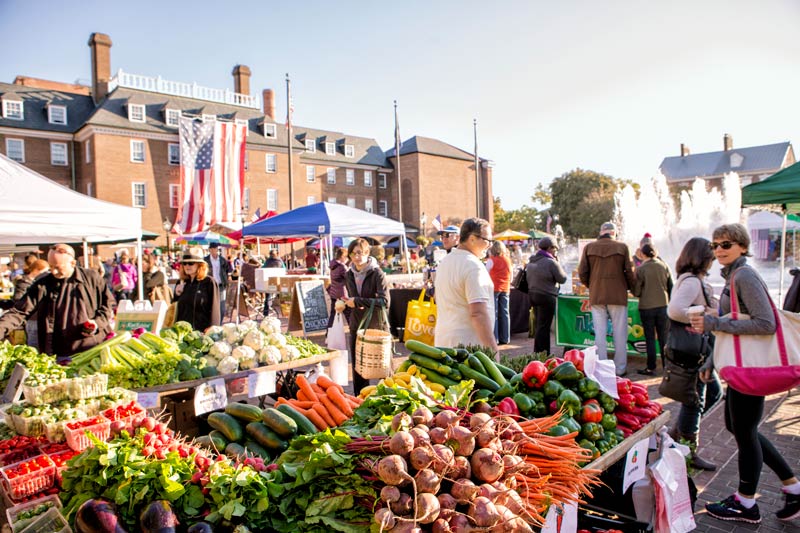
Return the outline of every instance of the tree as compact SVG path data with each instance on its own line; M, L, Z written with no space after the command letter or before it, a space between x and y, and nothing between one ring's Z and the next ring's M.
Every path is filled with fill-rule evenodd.
M494 225L493 230L495 234L510 229L527 233L533 228L539 227L542 221L542 213L536 209L530 206L523 206L519 209L506 211L502 207L500 198L494 197Z
M614 212L614 195L619 188L627 183L607 175L589 170L575 169L553 180L549 186L552 202L551 213L559 215L559 222L567 236L576 237L591 237L596 236L602 223L612 219Z
M535 188L534 193L531 197L532 203L541 205L545 209L549 207L552 201L552 196L550 192L549 188L545 188L543 184L539 183Z

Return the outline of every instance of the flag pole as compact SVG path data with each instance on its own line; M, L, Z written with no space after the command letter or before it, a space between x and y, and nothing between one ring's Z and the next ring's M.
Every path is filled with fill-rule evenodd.
M287 128L287 144L288 166L288 179L289 201L289 209L290 211L294 209L293 193L293 173L292 150L292 138L291 107L291 84L289 76L289 73L286 73L286 92L287 98L286 102L287 110L287 120L286 124ZM294 244L293 240L290 244L290 260L291 266L294 266L295 261L294 254Z
M474 156L475 168L476 190L476 216L480 218L481 216L481 186L480 163L478 155L477 132L477 119L473 118L474 142Z
M401 236L400 251L402 256L405 260L406 268L409 275L411 274L411 268L406 239L405 225L403 219L402 196L401 174L400 165L400 146L401 146L397 108L397 100L394 101L395 135L396 162L397 166L398 199L399 220L403 226L403 232Z

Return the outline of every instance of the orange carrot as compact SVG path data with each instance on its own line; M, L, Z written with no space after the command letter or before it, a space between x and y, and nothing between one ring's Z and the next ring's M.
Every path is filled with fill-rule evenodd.
M309 401L306 395L303 391L302 389L298 389L296 396L297 400L302 401Z
M289 403L286 399L282 397L278 397L278 398L275 403L275 407L277 407L283 404Z
M317 384L312 382L311 386L312 390L318 395L316 396L320 396L325 394L325 390Z
M309 419L319 431L323 431L329 427L323 418L312 408L305 410L297 409L298 411Z
M349 402L345 397L343 393L338 389L334 387L329 387L327 390L327 397L331 400L333 404L337 407L349 418L353 416L353 410Z
M313 401L319 401L316 393L304 375L298 374L296 377L295 381L299 388L299 391L302 391L305 396L302 400Z
M349 396L350 400L356 404L358 406L360 406L364 401L364 399L357 396Z
M326 394L320 398L324 406L330 414L334 421L336 427L342 424L349 419L334 403Z
M285 402L294 407L305 409L312 408L315 402L311 401L303 401L291 399L287 401L289 402Z
M317 403L311 408L324 420L328 427L334 427L337 425L331 415L323 404Z
M328 377L324 375L320 375L317 379L317 384L321 387L327 391L329 388L333 387L337 389L344 394L344 390L342 386L334 382Z

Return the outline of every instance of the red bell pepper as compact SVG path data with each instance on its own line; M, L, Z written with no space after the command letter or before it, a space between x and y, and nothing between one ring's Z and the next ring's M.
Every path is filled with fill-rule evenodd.
M649 401L647 405L647 407L653 410L659 414L663 413L663 407L660 403L653 401Z
M636 403L634 395L627 393L620 393L619 395L618 404L618 408L625 411L630 411L636 407Z
M558 403L557 405L557 400L552 400L548 406L548 411L550 414L554 414L558 412L559 410Z
M631 387L632 383L629 379L625 378L617 377L616 380L618 393L621 394L625 393L630 394L632 391Z
M646 407L649 401L649 399L647 395L636 392L632 394L634 398L636 406L642 407Z
M633 430L637 430L641 428L643 424L637 417L630 413L622 412L616 412L615 415L618 421L618 426L626 426Z
M561 358L557 357L552 357L548 359L544 362L546 369L549 371L555 368L564 362L565 360Z
M598 401L594 399L591 399L584 402L580 412L580 420L582 424L593 422L597 423L601 422L603 415L603 411Z
M572 362L577 369L582 372L584 371L584 353L580 350L576 349L572 349L564 352L564 360L567 361Z
M545 364L539 361L532 361L527 364L523 370L522 380L529 388L540 389L547 382L548 370Z
M639 383L635 382L631 382L631 392L635 394L638 393L645 394L643 395L648 396L648 392L647 388L643 385Z
M502 400L497 406L497 410L505 414L509 415L520 416L519 410L513 398L507 397Z

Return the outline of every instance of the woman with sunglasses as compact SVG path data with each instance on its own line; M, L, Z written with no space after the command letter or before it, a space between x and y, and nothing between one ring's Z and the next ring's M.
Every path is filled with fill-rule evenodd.
M800 484L786 461L771 443L757 429L763 415L765 398L741 393L729 386L726 393L725 412L726 429L734 435L738 449L739 484L737 492L721 501L705 505L708 514L721 520L760 523L761 517L755 497L762 467L765 462L777 475L783 486L785 505L775 515L781 520L790 520L800 515ZM720 301L718 317L708 313L691 317L692 328L699 331L720 331L741 335L773 335L776 330L776 324L765 283L754 269L747 266L746 259L749 254L750 239L747 229L740 224L728 224L716 228L713 233L711 245L717 260L722 266L722 274L726 282ZM730 292L730 279L735 274L736 293L740 312L748 317L735 320L726 315L731 311ZM700 372L701 379L706 382L710 381L713 369L713 358L709 359Z
M219 299L219 294L216 281L209 274L209 267L200 248L191 248L182 255L179 271L180 279L175 291L177 306L175 321L185 321L191 324L195 330L202 331L213 325L219 325L221 321Z

